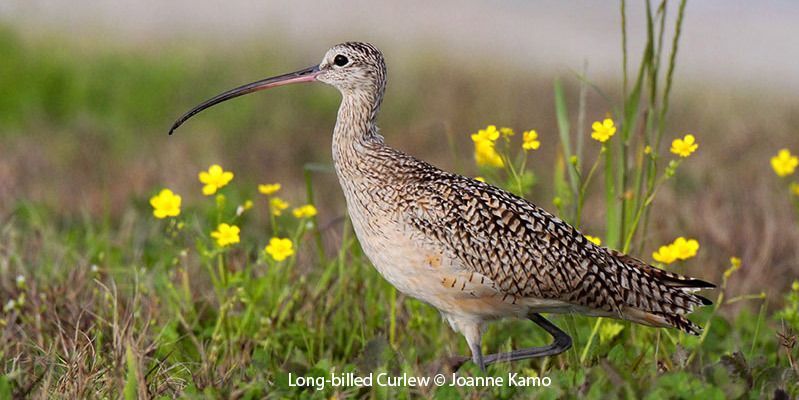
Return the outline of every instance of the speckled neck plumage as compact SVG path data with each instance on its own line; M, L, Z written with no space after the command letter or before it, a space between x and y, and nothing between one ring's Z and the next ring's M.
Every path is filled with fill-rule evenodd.
M332 142L333 160L341 180L353 179L374 175L370 164L381 161L376 156L378 151L386 147L383 138L378 132L375 120L382 98L373 93L362 91L352 91L342 93L343 96L334 130ZM381 160L385 162L390 160Z

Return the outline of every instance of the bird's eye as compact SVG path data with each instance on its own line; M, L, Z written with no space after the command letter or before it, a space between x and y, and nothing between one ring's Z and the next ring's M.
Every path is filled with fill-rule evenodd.
M340 54L335 56L334 61L333 61L336 66L342 67L348 64L349 62L348 58L345 56Z

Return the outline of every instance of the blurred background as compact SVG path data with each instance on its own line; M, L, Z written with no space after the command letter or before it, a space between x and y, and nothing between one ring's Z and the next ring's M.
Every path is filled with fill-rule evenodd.
M234 86L317 63L330 45L347 40L371 41L384 51L389 67L389 85L379 123L389 144L445 168L475 176L469 134L489 124L538 130L543 146L530 160L539 178L531 200L553 211L551 185L557 138L552 83L557 76L565 82L571 111L576 109L578 74L583 72L616 105L621 97L621 41L618 4L604 1L504 1L465 0L386 2L346 0L324 2L103 0L79 2L59 0L5 0L0 5L0 220L10 219L21 204L37 204L59 225L81 218L99 218L116 225L131 209L147 211L147 198L165 185L184 195L187 205L200 200L197 172L216 162L235 172L238 184L255 195L256 183L283 182L289 199L303 199L303 166L309 163L331 164L330 138L340 95L324 85L288 87L227 102L194 118L171 138L166 133L174 118L202 100ZM770 287L785 289L799 272L799 226L784 187L772 171L768 161L781 147L799 151L799 3L791 1L708 0L688 3L667 130L667 141L690 132L698 136L699 150L657 198L648 248L682 235L698 238L702 247L693 274L717 278L731 256L741 256L745 267L733 290L748 294ZM344 215L343 199L333 173L314 174L322 226ZM642 4L629 2L630 69L636 69L645 32ZM586 232L603 232L601 190L588 201ZM596 91L588 92L588 121L604 118L614 105Z

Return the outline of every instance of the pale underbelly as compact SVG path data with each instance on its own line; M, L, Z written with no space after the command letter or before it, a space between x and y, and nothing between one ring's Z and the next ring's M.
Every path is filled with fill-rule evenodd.
M445 314L468 316L486 320L507 317L524 317L531 312L570 312L573 306L558 300L525 298L517 298L504 294L485 276L469 271L461 266L458 261L447 256L443 251L413 240L408 235L369 231L372 228L354 222L356 234L366 255L381 275L402 293L430 304Z

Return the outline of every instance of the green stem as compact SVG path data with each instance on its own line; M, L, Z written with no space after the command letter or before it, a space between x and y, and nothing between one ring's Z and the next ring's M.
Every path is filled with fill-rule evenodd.
M559 134L566 163L570 163L572 155L570 135L570 127L568 117L568 111L566 105L562 87L559 78L554 81L555 102L556 112ZM568 167L567 169L571 193L571 197L577 196L579 187L578 178L575 172L574 168Z
M622 94L626 97L628 92L628 62L627 45L626 12L626 0L621 0L620 3L621 25L622 35L622 54L623 84L623 90Z
M392 348L396 348L396 310L396 300L397 296L396 289L392 286L389 293L390 310L389 333L389 342Z
M599 317L601 318L597 318L592 331L585 345L581 354L580 361L580 365L584 364L586 358L589 350L599 330L601 324L604 318Z
M624 245L624 251L628 251L641 219L652 203L658 190L669 177L668 170L667 168L667 172L662 175L660 179L656 181L651 190L647 195L644 201L640 205L637 210L625 240ZM678 160L673 166L674 171L678 167L682 160Z
M755 332L754 333L752 343L748 357L751 361L751 358L754 354L754 352L761 325L765 315L767 303L764 298L764 300L761 305L760 310L756 324Z
M224 263L224 257L222 253L221 252L218 256L217 262L217 266L219 277L220 282L224 290L227 288L227 278L226 269Z
M620 237L618 208L617 206L616 177L614 173L613 154L612 147L603 145L605 156L604 165L605 187L606 224L606 235L607 247L612 248L618 248Z
M518 192L516 194L522 197L524 196L521 180L520 176L515 169L512 162L511 162L510 158L503 154L500 154L507 173L509 174L516 184Z
M600 163L601 157L601 153L597 155L597 156L587 176L582 182L579 192L577 208L575 220L575 226L579 229L581 222L581 217L583 206L584 206L585 196L588 186L597 168Z

